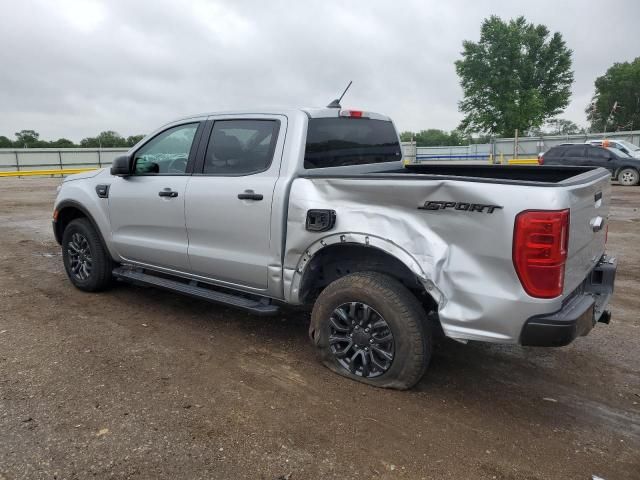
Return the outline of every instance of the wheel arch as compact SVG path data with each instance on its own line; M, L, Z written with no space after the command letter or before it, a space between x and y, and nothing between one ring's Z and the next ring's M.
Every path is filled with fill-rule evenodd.
M65 200L56 206L54 215L53 228L55 238L58 244L62 244L62 238L64 231L69 223L73 220L79 218L86 218L91 224L97 233L102 243L106 249L107 245L101 231L93 217L85 207L78 202L71 200Z
M623 165L619 167L618 167L615 172L615 178L617 179L619 175L623 170L628 169L632 169L639 173L640 175L640 166L634 165Z
M428 303L442 304L444 297L415 258L400 246L383 238L372 235L355 233L340 233L325 237L314 242L303 252L293 273L289 298L292 303L308 304L331 282L343 276L359 271L375 271L389 275L397 279L415 294L421 294Z

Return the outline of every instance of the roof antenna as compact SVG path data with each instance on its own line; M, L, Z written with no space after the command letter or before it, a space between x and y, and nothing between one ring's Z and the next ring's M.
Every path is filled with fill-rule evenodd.
M340 102L353 82L351 80L339 98L334 100L328 105L327 104L327 108L341 108Z

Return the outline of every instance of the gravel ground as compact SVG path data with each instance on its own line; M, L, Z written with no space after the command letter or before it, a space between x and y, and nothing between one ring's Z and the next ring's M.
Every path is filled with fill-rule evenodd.
M538 349L445 341L436 351L429 372L414 390L407 392L379 390L338 377L317 363L307 338L308 314L291 312L274 318L262 318L157 290L123 285L101 294L87 294L74 289L64 275L59 247L51 234L50 215L58 179L0 179L0 480L72 478L305 479L331 478L536 479L590 479L593 473L608 480L640 479L640 251L640 189L615 186L608 250L620 258L612 324L597 326L590 335L560 349Z

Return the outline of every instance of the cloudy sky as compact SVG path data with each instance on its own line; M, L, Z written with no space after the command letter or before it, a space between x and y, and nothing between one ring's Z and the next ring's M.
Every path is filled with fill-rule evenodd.
M456 107L461 95L453 62L460 57L463 39L478 40L481 21L493 13L506 19L520 15L562 33L573 53L575 80L571 103L563 116L584 126L584 109L591 99L594 79L616 61L628 61L640 55L640 0L529 1L311 0L146 0L0 0L3 16L0 25L0 135L11 136L20 129L36 129L44 140L65 137L76 141L104 130L115 130L125 136L149 131L171 119L192 113L258 106L323 106L336 97L350 79L355 81L343 104L392 115L400 129L455 128L462 118Z

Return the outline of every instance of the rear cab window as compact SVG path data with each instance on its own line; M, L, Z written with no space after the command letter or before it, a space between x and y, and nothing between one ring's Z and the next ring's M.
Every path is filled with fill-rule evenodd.
M400 161L402 157L402 151L396 131L391 121L366 118L334 117L330 118L309 118L304 163L304 169L313 169Z

